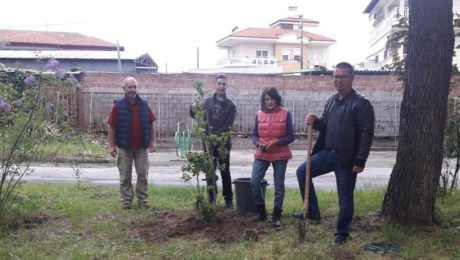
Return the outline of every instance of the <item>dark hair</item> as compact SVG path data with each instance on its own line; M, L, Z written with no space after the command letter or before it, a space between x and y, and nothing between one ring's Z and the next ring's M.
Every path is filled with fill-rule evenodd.
M281 100L282 99L278 91L275 87L270 87L263 90L260 101L261 103L261 108L262 110L266 110L265 101L264 102L265 95L269 95L268 96L276 101L277 106L281 106L282 105Z
M336 69L338 68L345 69L347 70L349 75L353 76L354 74L354 69L352 65L350 63L346 62L342 62L338 63L335 67Z
M219 75L215 78L215 82L216 81L219 79L224 79L226 82L227 80L226 76L225 76L221 74Z

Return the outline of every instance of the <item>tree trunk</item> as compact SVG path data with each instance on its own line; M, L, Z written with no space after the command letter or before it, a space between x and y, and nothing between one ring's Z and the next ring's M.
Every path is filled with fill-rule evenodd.
M383 215L393 222L414 227L425 225L431 225L435 219L435 203L437 189L442 168L444 131L447 114L447 105L452 67L452 61L454 42L452 0L409 0L409 8L408 53L406 59L405 69L406 76L404 82L405 86L400 115L400 140L397 153L396 163L393 169L383 203L382 208Z

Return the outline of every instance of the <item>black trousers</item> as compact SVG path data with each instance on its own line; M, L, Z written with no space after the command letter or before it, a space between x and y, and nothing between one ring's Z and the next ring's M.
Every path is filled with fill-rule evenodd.
M221 168L220 172L221 176L223 191L222 193L225 201L232 201L233 197L232 186L232 182L230 170L230 156L231 144L226 144L227 154L220 153L217 146L211 147L214 163L218 168ZM206 180L208 185L212 185L214 181L210 180Z

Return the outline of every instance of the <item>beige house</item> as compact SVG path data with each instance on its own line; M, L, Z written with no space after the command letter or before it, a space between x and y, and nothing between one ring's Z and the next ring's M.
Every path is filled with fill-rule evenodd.
M227 50L227 57L218 61L219 68L229 68L252 69L261 72L294 72L303 69L310 69L319 66L329 67L329 47L336 42L335 40L309 31L315 31L320 22L296 17L288 17L276 21L268 26L270 28L248 28L238 31L236 30L229 35L217 41L217 47Z
M409 8L408 0L371 0L364 11L364 13L369 15L369 21L372 27L369 37L368 47L368 53L364 64L364 68L369 69L379 69L383 66L391 63L394 55L398 55L400 57L404 57L405 53L404 48L396 44L387 44L389 36L401 30L394 26L397 24L402 17L408 18L409 13L408 6ZM455 15L460 13L460 0L453 0L453 5L454 19ZM454 58L453 63L459 65L460 65L460 55L457 54ZM456 40L456 46L460 44L457 38ZM458 48L455 52L459 53Z

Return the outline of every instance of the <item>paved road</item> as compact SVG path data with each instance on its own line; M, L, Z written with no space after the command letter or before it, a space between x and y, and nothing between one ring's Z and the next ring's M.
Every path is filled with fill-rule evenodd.
M176 156L174 149L167 148L155 153L150 154L150 159L149 182L158 185L185 185L181 178L182 174L181 170L184 160ZM365 171L358 176L357 184L357 188L368 189L383 187L387 185L395 161L396 151L371 151L369 159L366 165ZM47 164L33 165L33 172L24 176L23 180L30 182L76 183L75 170L71 164L59 163L61 164ZM89 164L81 165L80 172L81 172L80 179L83 183L118 185L118 171L113 160L113 163L105 164ZM231 173L233 179L240 178L249 178L251 174L253 158L253 149L234 149L231 153ZM297 187L297 181L295 173L297 166L305 159L305 151L293 150L294 158L289 161L285 181L287 187ZM333 172L313 179L318 189L335 190L335 178ZM270 168L266 176L269 184L273 184L273 170Z

